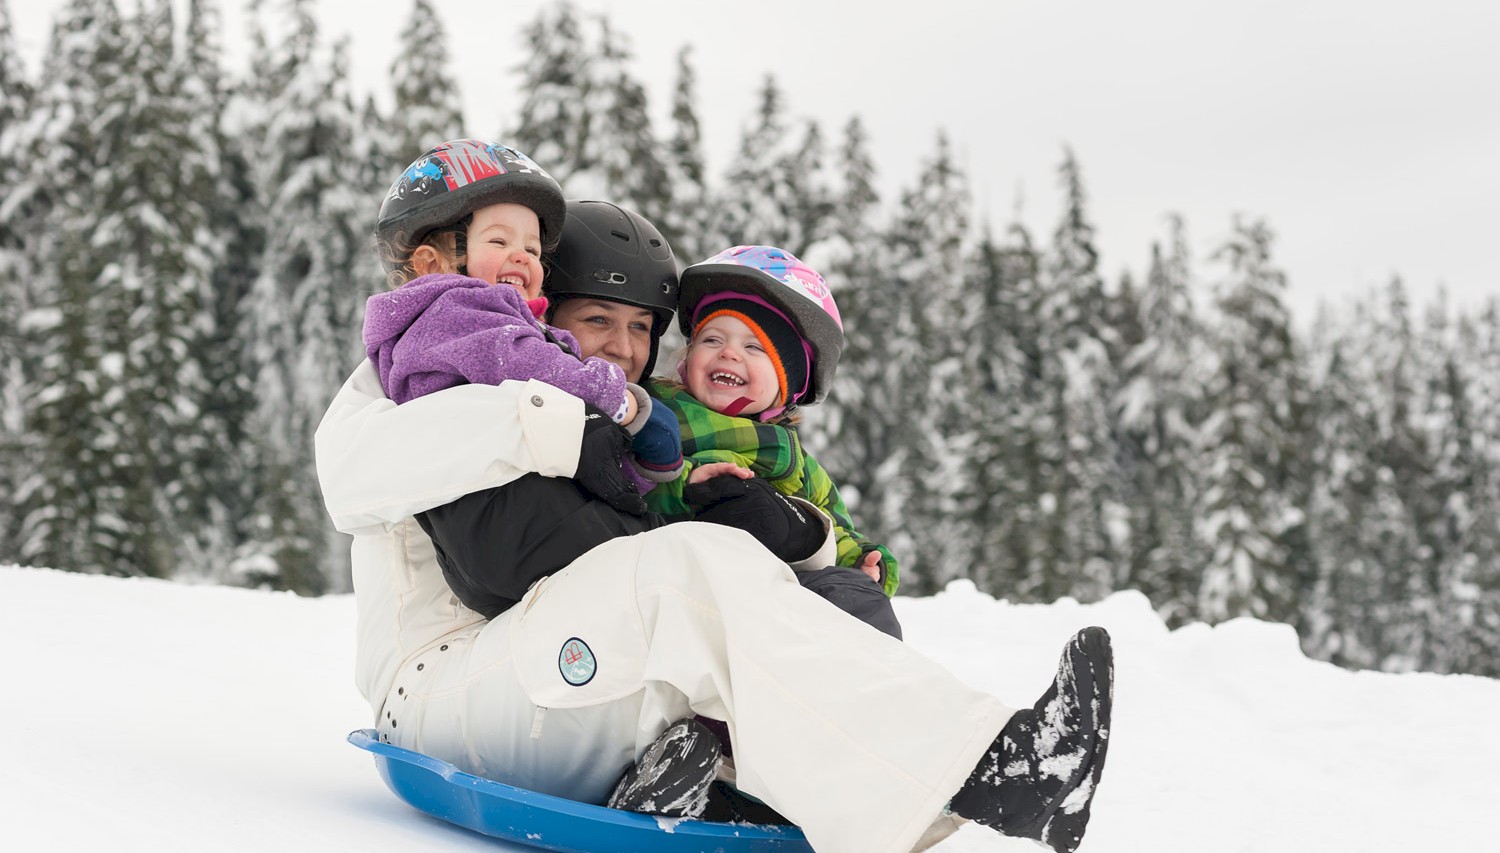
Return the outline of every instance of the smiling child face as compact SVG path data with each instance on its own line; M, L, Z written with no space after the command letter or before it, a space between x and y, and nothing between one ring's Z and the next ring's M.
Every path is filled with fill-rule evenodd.
M775 405L780 392L775 366L761 341L744 322L730 316L717 316L703 324L696 333L688 350L682 373L689 392L708 407L721 412L742 397L752 402L739 411L741 415L757 414Z
M512 203L500 203L476 210L468 230L466 263L468 275L491 284L503 284L514 287L529 301L541 295L544 271L541 262L541 239L539 218L528 206Z

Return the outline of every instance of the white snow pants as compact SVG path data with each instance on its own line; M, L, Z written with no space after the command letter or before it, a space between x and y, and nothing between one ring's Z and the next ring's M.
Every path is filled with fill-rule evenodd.
M453 762L465 770L531 789L599 803L629 763L667 724L694 713L728 722L739 787L798 823L819 853L907 852L957 791L1012 712L990 695L968 688L940 665L803 590L788 569L741 531L715 525L684 523L605 543L531 589L520 603L494 620L459 631L406 660L384 705L378 728L391 742Z

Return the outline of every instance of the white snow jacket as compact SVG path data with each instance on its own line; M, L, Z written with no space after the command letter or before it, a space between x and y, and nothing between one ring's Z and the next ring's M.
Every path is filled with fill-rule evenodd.
M336 529L355 536L352 551L358 614L357 685L378 715L400 664L420 651L483 621L483 617L460 603L443 580L432 543L412 516L472 493L510 483L530 471L549 477L572 477L577 470L584 415L583 401L538 380L460 386L398 405L385 397L373 365L365 360L341 387L315 434L317 468L325 503ZM834 563L836 545L828 518L820 513L829 534L818 551L792 568L817 569Z

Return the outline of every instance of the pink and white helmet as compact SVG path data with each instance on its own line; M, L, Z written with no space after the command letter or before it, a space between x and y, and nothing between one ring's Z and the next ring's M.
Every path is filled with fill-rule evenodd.
M683 334L690 337L697 319L697 308L705 297L726 292L740 292L759 296L786 316L812 351L808 389L801 402L809 404L822 401L830 389L843 347L844 339L841 315L829 288L821 275L786 250L770 246L750 245L727 249L704 261L687 267L681 277L678 319Z

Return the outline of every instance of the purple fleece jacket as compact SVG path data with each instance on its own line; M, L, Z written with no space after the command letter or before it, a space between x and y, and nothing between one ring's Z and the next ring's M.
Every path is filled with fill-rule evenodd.
M363 334L368 356L375 365L386 397L398 404L450 387L465 384L498 384L506 380L538 379L582 399L618 419L625 412L626 379L621 368L600 358L579 359L580 346L571 332L544 325L534 317L523 296L512 286L489 286L483 281L454 274L432 274L415 279L397 290L376 294L368 299ZM630 464L622 465L624 473L642 495L656 485ZM561 345L549 342L543 330L548 330Z
M534 317L521 294L511 286L490 286L479 280L453 274L434 274L418 278L397 290L373 295L368 301L363 334L368 356L376 366L385 394L397 404L460 384L498 384L507 380L539 379L618 417L625 404L626 379L621 368L600 358L580 359L578 341L568 332L545 326ZM546 339L546 329L567 349Z

